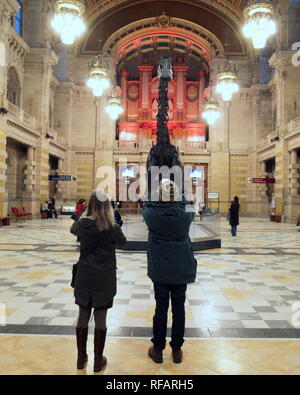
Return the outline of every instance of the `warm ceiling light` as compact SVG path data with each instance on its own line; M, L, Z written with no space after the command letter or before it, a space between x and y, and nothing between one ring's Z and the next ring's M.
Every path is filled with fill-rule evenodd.
M243 32L246 37L252 39L253 45L255 49L261 49L265 47L267 42L268 38L276 33L276 24L274 20L274 6L272 1L252 0L253 1L248 1L248 3L244 10L244 14L246 22L243 28Z
M217 76L216 92L222 95L222 99L225 101L230 101L232 98L234 94L238 92L239 88L237 81L237 72L235 67L232 62L226 60L224 65L220 72Z
M117 86L113 88L111 96L108 99L108 103L105 109L106 111L109 115L112 120L117 120L119 117L124 111L124 109L121 104L122 103L122 99L121 97L122 93L121 88Z
M102 95L104 91L109 88L110 82L108 76L108 68L109 66L105 60L109 60L107 55L96 55L92 60L89 65L89 71L90 77L88 81L87 80L87 85L92 89L94 96L98 97Z
M85 7L82 0L57 0L55 3L55 10L56 12L51 24L53 28L61 37L62 42L69 45L73 44L76 38L80 36L84 32L86 28L82 19L82 15L83 15L85 11Z
M217 120L220 119L221 115L219 109L219 105L217 101L212 98L210 98L210 99L206 101L203 107L202 112L202 116L206 121L209 125L214 125Z

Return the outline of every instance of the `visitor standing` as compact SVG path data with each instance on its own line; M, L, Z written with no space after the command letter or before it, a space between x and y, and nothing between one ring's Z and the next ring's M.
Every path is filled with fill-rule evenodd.
M182 362L182 346L184 342L185 322L185 303L187 284L194 282L196 277L197 262L194 257L189 236L189 230L195 214L186 210L186 202L177 202L174 184L168 180L168 187L162 183L160 187L160 201L145 203L142 209L142 214L149 229L148 258L148 275L153 282L156 305L155 314L153 318L153 336L152 340L153 346L149 348L148 355L155 363L163 363L163 351L166 344L167 319L170 297L172 306L172 328L170 345L172 349L173 362L178 363ZM168 198L164 198L165 190L169 190Z
M77 364L77 369L84 369L88 359L86 348L88 333L88 325L92 310L94 309L95 328L94 337L94 372L100 372L105 366L107 361L103 354L107 331L106 322L107 310L113 306L113 299L116 294L116 256L115 249L126 244L126 239L119 226L115 224L114 215L109 199L103 191L97 190L92 193L89 201L86 212L79 221L76 222L76 232L80 239L80 256L77 268L74 291L75 298L75 302L79 307L79 314L76 331L78 355Z
M240 210L239 197L235 195L234 200L233 200L229 209L229 222L231 226L231 233L233 237L236 237L237 235L237 227L239 224L239 208Z

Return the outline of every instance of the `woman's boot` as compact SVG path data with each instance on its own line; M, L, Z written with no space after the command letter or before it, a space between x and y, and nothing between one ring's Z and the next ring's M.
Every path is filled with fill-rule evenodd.
M88 328L76 328L77 348L78 352L77 365L77 369L84 369L86 364L88 360L88 356L86 351L86 347L88 335Z
M103 330L104 329L95 329L94 336L94 354L95 358L94 363L94 372L99 372L105 367L107 363L107 359L103 356L103 352L105 344L107 329Z

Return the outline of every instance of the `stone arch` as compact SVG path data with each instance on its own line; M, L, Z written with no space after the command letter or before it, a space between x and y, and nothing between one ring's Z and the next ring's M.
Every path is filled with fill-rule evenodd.
M220 40L213 34L202 27L191 22L175 18L172 18L172 26L164 29L162 33L158 27L157 28L155 18L147 18L123 27L114 33L103 45L103 50L108 52L112 55L116 57L120 56L119 49L145 36L157 36L158 34L162 34L182 37L192 42L196 43L200 46L207 61L210 63L212 58L225 52L224 47Z

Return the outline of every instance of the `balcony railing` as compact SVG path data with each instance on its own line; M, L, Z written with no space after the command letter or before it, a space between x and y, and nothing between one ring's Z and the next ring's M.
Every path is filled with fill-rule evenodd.
M36 132L36 118L31 115L27 113L15 105L9 102L8 103L8 107L9 115L16 121L32 129Z
M114 149L118 151L131 151L135 152L140 151L147 151L151 149L151 148L157 141L149 139L144 139L139 142L133 141L115 141ZM171 140L171 143L176 146L179 151L182 152L194 153L203 152L207 152L207 146L206 142L186 142L180 139L175 140Z
M57 144L64 146L66 146L66 138L63 136L58 134L57 131L53 130L53 129L49 127L47 128L47 132L51 137L51 141Z

